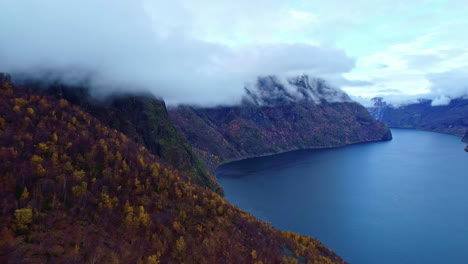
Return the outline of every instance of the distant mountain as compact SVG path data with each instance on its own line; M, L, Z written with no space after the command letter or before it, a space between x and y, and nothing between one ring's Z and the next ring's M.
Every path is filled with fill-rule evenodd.
M432 101L421 99L419 103L410 104L397 107L388 104L381 98L374 98L374 106L368 109L372 116L378 120L383 122L390 127L401 128L412 128L463 136L468 129L468 99L453 99L448 105L432 106Z
M284 82L273 76L259 78L255 86L246 88L246 94L241 104L234 106L223 106L206 108L191 106L182 106L169 110L169 114L172 120L192 144L201 158L212 169L224 162L300 149L337 147L356 143L386 140L390 140L392 136L389 130L384 124L373 119L365 108L359 104L354 102L343 92L327 85L324 81L303 76L290 79Z
M188 173L192 178L193 182L211 189L223 195L223 190L217 183L215 179L193 152L190 144L180 132L175 127L169 118L164 101L156 98L150 94L142 94L138 95L130 94L120 94L100 99L96 99L90 95L90 91L87 85L81 85L69 86L57 81L47 82L34 80L22 81L22 84L40 93L51 95L57 98L63 98L80 107L110 127L128 136L133 140L145 146L148 151L166 161L180 170Z
M250 263L311 263L324 264L345 262L315 239L288 232L279 231L230 204L215 192L192 183L192 175L186 170L180 171L149 152L147 148L87 113L80 107L67 100L34 92L14 85L7 76L0 74L0 205L0 263Z
M432 106L432 101L422 99L417 103L410 104L397 107L388 104L381 98L373 98L374 105L368 109L372 116L378 120L383 122L390 127L399 128L409 128L451 134L461 136L468 132L468 99L459 98L453 100L447 105Z

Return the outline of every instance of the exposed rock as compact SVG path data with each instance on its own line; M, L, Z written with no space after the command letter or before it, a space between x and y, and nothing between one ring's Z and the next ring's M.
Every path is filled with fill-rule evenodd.
M258 106L276 106L307 101L319 104L323 101L331 103L336 102L352 102L348 95L339 89L329 86L324 80L317 78L312 78L307 75L303 75L282 81L276 76L259 77L254 86L245 87L246 95L244 98L244 103L251 103Z

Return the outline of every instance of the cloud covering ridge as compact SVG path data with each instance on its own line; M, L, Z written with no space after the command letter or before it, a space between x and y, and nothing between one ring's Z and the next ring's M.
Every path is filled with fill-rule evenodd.
M26 0L22 1L5 1L1 2L0 31L3 37L0 43L0 71L15 73L41 74L46 72L68 81L88 79L95 88L114 90L149 90L171 103L221 103L241 99L245 82L266 74L290 75L304 72L334 80L343 80L342 74L351 70L356 61L340 49L315 43L253 41L245 41L238 35L239 43L226 43L226 36L215 38L214 32L202 27L207 24L201 20L215 11L196 9L189 1L175 1L171 4L163 1L121 0L114 1L96 0L68 1L55 0L41 1ZM267 14L274 14L282 5L277 1L273 1L268 5L255 5L247 11L260 15L263 7L268 6ZM201 1L200 5L208 9L209 3L227 14L227 9L214 1ZM233 17L233 23L250 23L243 21L249 18L244 14L239 17ZM307 19L305 14L291 13L299 19ZM238 8L246 7L247 1L238 1ZM267 29L257 28L250 36ZM235 30L232 37L236 41ZM285 14L292 14L286 9Z

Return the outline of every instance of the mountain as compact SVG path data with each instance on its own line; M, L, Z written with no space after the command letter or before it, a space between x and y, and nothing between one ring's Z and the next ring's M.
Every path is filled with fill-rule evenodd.
M259 77L255 85L245 87L246 95L244 98L244 102L249 102L259 106L274 106L297 103L304 102L312 102L319 105L323 100L330 103L353 102L346 93L341 90L329 86L324 80L317 78L312 78L307 75L302 75L297 77L293 77L286 80L280 80L278 77L274 76Z
M190 173L178 170L165 161L150 153L147 148L97 119L69 101L38 93L12 84L8 76L0 74L0 159L0 256L0 263L276 263L346 263L315 239L288 232L280 231L233 206L216 193L193 183Z
M390 127L401 128L411 128L463 136L468 129L468 99L457 98L453 100L447 105L432 106L432 101L422 99L417 103L396 107L388 104L381 98L374 98L374 106L369 108L369 112L378 120L383 122Z
M70 86L57 81L47 81L27 80L20 83L37 92L68 100L72 104L77 105L106 125L123 133L127 136L146 147L148 151L166 161L174 166L178 169L187 173L191 176L193 182L217 192L222 195L224 190L217 184L215 179L193 152L190 144L185 138L174 126L170 120L168 114L164 101L156 98L150 94L117 94L107 97L98 99L90 95L90 90L86 84Z
M385 123L390 127L399 128L408 128L456 135L461 136L465 135L463 141L468 142L468 99L460 98L454 99L447 105L441 105L433 106L431 100L420 99L418 103L416 103L395 107L386 103L383 98L373 98L374 105L368 109L372 116L376 119ZM464 149L468 151L468 147Z
M336 147L357 143L391 139L391 132L384 124L373 119L365 108L359 104L352 101L344 92L330 87L324 81L303 76L282 81L273 76L259 78L255 86L246 88L246 95L240 105L211 107L181 106L169 110L169 115L173 121L195 148L199 156L212 170L222 163L229 161L272 154L299 149Z

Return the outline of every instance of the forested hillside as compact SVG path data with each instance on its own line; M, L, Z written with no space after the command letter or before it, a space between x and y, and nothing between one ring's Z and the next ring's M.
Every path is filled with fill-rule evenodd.
M41 94L46 94L65 99L78 106L106 125L123 133L134 141L146 147L148 151L190 175L194 183L207 187L222 195L223 191L212 174L206 169L204 165L192 151L192 147L186 139L175 127L169 118L165 103L151 94L147 93L132 94L122 93L100 98L92 97L89 84L75 85L66 85L58 81L29 80L24 82L26 86Z
M37 94L26 88L15 87L6 75L0 74L0 185L0 263L275 263L345 263L338 256L314 239L289 232L282 232L231 205L218 194L193 183L190 175L177 169L148 152L146 148L120 132L109 127L66 100Z

